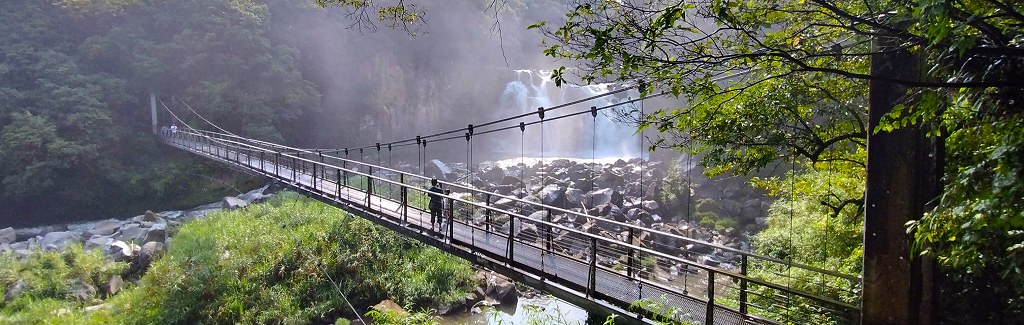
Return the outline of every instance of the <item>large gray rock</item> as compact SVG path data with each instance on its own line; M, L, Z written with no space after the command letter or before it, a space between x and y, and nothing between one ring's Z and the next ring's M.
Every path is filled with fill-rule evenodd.
M17 238L17 233L15 229L11 227L0 229L0 244L9 244L15 242Z
M4 302L7 303L12 301L20 297L23 292L28 289L28 283L25 279L20 279L5 289Z
M567 206L571 208L581 207L581 203L584 203L585 195L580 189L572 188L566 190L564 194L565 201Z
M117 220L111 219L96 222L90 229L83 232L83 237L90 238L94 236L109 236L115 233L121 226L123 222Z
M93 297L96 296L97 290L96 288L89 284L80 281L73 284L68 292L68 295L73 298L84 301L89 300Z
M111 257L114 261L125 261L134 258L140 249L141 248L137 245L118 240L117 240L112 243L108 247L107 255Z
M493 273L488 275L487 290L487 294L494 299L503 303L504 304L508 303L509 304L513 303L518 300L518 293L513 282L499 275Z
M625 184L625 180L621 174L617 174L610 170L605 170L597 177L597 182L600 186L607 187L611 187L622 186Z
M162 242L166 241L167 237L166 224L161 224L157 223L152 226L147 233L144 242Z
M551 206L561 206L564 200L565 189L557 184L549 184L539 191L538 196L543 204Z
M149 229L143 227L139 224L135 223L129 223L124 225L120 229L120 236L118 236L118 240L129 242L144 242L144 240L149 231Z
M124 282L122 276L118 274L119 275L113 275L109 280L106 286L106 295L111 296L117 294L124 286Z
M612 196L615 191L610 188L605 188L588 193L589 203L591 207L593 207L608 204L612 202Z
M225 210L232 210L242 208L248 205L248 202L241 199L234 197L228 196L223 198L221 207Z
M43 236L39 243L41 248L45 250L63 250L69 243L80 241L80 235L77 233L69 231L64 231L60 232L51 232Z
M158 215L154 212L150 210L148 210L144 213L142 221L149 222L156 222L158 218Z
M435 178L447 180L449 175L453 173L453 170L449 166L437 159L432 159L427 166L426 174L431 175Z
M162 242L146 242L141 248L137 256L133 261L132 268L139 271L141 273L148 269L152 262L159 258L164 254L165 246Z
M105 249L111 245L115 241L110 237L96 235L86 240L83 244L83 248L87 250L95 249L99 248L100 249Z

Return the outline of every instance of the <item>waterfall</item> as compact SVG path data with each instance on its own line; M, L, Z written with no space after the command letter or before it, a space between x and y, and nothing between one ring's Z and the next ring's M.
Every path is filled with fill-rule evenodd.
M541 140L541 125L528 126L523 135L526 154L535 157L541 155L541 145L545 157L581 158L638 157L643 149L640 138L636 133L636 127L627 123L620 117L632 113L632 119L636 119L640 103L628 104L600 111L595 120L589 113L553 121L551 119L589 109L592 106L603 107L640 96L636 89L569 106L545 113L545 122L543 128L543 144ZM602 84L582 86L564 84L559 88L550 80L551 70L515 70L512 80L507 82L499 100L500 106L500 115L506 116L537 112L538 106L546 108L608 92L613 88L613 84ZM500 150L508 152L517 152L521 150L519 141L510 138L502 142Z

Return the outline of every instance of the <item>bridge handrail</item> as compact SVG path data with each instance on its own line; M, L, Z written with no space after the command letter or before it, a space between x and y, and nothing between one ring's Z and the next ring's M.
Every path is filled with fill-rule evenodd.
M506 214L511 217L530 220L551 229L557 229L587 238L617 245L682 263L700 270L724 275L728 277L787 292L791 292L804 297L852 310L858 309L852 304L827 297L781 285L775 284L720 268L709 267L688 259L640 246L627 242L584 232L579 230L562 226L546 220L533 218L517 213L471 201L464 200L458 197L440 195L443 197L481 208ZM204 134L196 134L208 138L226 147L249 148L290 158L294 161L301 161L345 171L356 175L369 177L400 187L426 193L426 190L415 187L375 175L312 160L297 156L269 150L234 140L217 138ZM562 211L595 220L614 221L586 214L545 205L465 187L451 182L444 183L473 192L506 198L532 205L539 205L548 209ZM427 177L385 167L329 156L333 158L368 166L380 170L387 170L426 179ZM615 223L642 230L656 232L673 238L684 239L689 239L675 234L650 230L621 222L615 221ZM247 138L220 133L229 137L238 138L245 141ZM195 134L187 131L178 131L184 134ZM748 255L757 257L756 253ZM509 226L514 228L514 222ZM312 152L305 152L311 154L317 154ZM711 243L710 246L718 246Z
M540 205L548 209L562 213L569 214L610 223L620 227L631 228L659 235L673 237L694 244L702 245L729 252L746 256L765 261L824 274L844 279L850 281L860 281L858 277L800 263L788 261L768 256L760 255L755 253L666 232L648 227L588 215L557 207L551 207L515 197L480 190L452 182L440 181L441 183L495 197L507 199L532 205ZM264 141L245 138L234 135L210 131L200 131L226 137L266 144L302 153L318 155L331 159L367 166L379 170L385 170L391 172L405 174L409 176L429 181L430 178L420 175L350 159L333 156L305 149L270 143ZM323 165L324 163L306 159L310 162Z

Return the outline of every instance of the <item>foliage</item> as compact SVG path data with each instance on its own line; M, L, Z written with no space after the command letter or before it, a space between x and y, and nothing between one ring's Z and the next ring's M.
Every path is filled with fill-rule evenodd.
M32 279L33 292L3 308L13 321L38 322L56 319L61 323L110 323L133 324L169 323L264 323L303 324L335 320L341 316L355 317L345 300L356 306L369 306L387 297L407 306L430 306L461 301L472 286L473 272L467 262L411 241L367 221L349 216L330 206L292 194L279 195L269 202L234 211L219 213L185 224L177 233L163 258L155 262L137 285L105 301L108 308L90 312L82 312L83 303L68 299L65 294L70 276L96 282L122 270L101 265L104 256L98 252L74 255L51 253L36 254L26 263L4 263L0 270L0 278L5 286L14 281L13 269L39 274ZM64 260L77 262L62 266ZM101 302L95 298L87 303Z
M937 256L940 264L953 271L946 274L948 281L973 285L955 287L947 292L961 302L947 307L960 312L990 309L992 301L1007 301L1007 306L988 315L986 319L993 322L1011 319L1024 320L1024 301L1021 297L1024 283L1024 211L1020 198L1024 196L1024 184L1020 180L1024 166L1024 130L1020 127L1018 118L984 123L976 123L952 133L947 140L949 159L959 164L947 167L946 188L936 209L918 222L911 224L923 253ZM969 152L965 148L979 148Z
M779 198L771 205L767 218L767 227L751 239L757 254L846 275L861 274L863 246L863 211L859 203L864 190L864 170L862 163L834 162L805 166L801 169L790 171L787 176L770 179L756 179L755 183L766 188ZM860 283L841 277L779 263L758 263L753 261L753 266L749 268L752 277L855 305L859 302ZM775 319L788 319L796 323L842 322L849 315L839 315L835 318L796 298L783 305L776 302L775 289L751 285L751 290L758 293L749 295L752 304L767 307L753 311ZM865 158L863 150L856 158L861 161Z
M465 262L413 243L364 220L348 217L329 206L306 199L287 198L239 211L225 213L186 225L175 238L166 258L155 264L139 286L147 298L138 303L146 313L139 313L140 320L160 320L164 322L189 322L206 319L248 323L284 322L289 323L306 323L314 320L334 317L346 311L344 299L330 282L335 280L343 295L355 305L369 305L387 297L408 305L452 302L454 297L462 297L471 284L472 271ZM247 222L236 222L244 217Z
M21 285L25 290L13 300L0 305L0 322L26 323L49 319L60 319L61 315L54 315L53 311L62 309L75 310L101 301L105 296L103 289L114 275L119 275L127 269L127 263L108 260L99 249L85 250L79 245L73 245L62 251L36 251L23 260L18 259L11 253L0 253L0 287L5 291ZM88 287L92 289L79 292L88 293L88 297L80 297L72 290L77 287L81 288Z
M656 127L667 135L654 145L680 148L705 155L702 163L712 175L727 171L748 172L792 159L802 166L841 161L863 165L862 153L867 132L888 132L901 128L919 128L946 141L945 188L934 210L911 227L921 251L939 261L952 282L943 284L957 293L983 288L998 288L999 303L966 310L974 314L1016 315L1021 308L1020 230L1019 185L1024 179L1020 155L1013 148L1019 148L1024 58L1021 48L1024 3L1009 1L902 1L880 0L845 2L815 0L717 1L698 3L670 1L577 1L560 25L535 24L549 39L545 53L552 57L577 60L580 70L555 69L554 78L567 83L573 72L585 83L604 81L635 82L647 94L666 92L686 100L689 108L660 110L640 123L641 128ZM875 87L904 87L909 89L902 103L893 108L874 131L865 126L867 82L880 82ZM908 53L920 72L869 71L868 60L874 55ZM853 195L823 204L836 216L860 195Z
M375 310L371 310L364 315L372 319L372 324L397 324L420 325L430 325L439 324L439 317L431 314L427 311L423 310L416 312L409 313L408 315L400 315L393 311L387 310L381 311Z
M282 140L281 126L287 126L306 110L316 110L319 93L297 72L294 49L273 44L267 35L268 13L265 6L252 2L201 0L177 4L134 1L71 0L47 2L17 0L6 4L0 24L0 74L5 82L0 88L0 199L13 209L3 212L4 221L31 223L24 215L12 216L14 210L32 217L65 214L86 215L152 208L155 198L188 200L186 196L231 187L194 175L215 173L211 165L189 161L186 155L169 154L149 135L149 115L142 101L151 92L182 95L196 109L245 135ZM50 196L60 197L64 204L45 204ZM215 197L225 193L208 193Z

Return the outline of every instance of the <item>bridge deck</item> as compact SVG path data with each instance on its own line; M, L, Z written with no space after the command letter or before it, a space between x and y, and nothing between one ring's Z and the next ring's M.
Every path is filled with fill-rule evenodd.
M167 142L176 147L255 173L277 179L322 200L343 208L354 207L363 212L375 222L406 229L405 233L420 234L418 239L450 252L457 252L459 256L474 256L501 265L516 278L531 278L563 288L561 298L571 301L590 300L619 311L640 299L658 302L672 311L674 320L696 324L771 324L775 322L743 314L736 309L715 304L709 310L707 297L714 297L715 285L709 285L702 292L688 293L686 287L653 283L627 274L627 271L597 266L590 258L573 256L545 248L544 241L515 238L509 246L509 229L498 231L489 227L482 227L469 220L452 219L443 232L431 229L429 213L390 198L373 195L347 184L339 184L341 169L337 178L328 177L322 169L318 176L305 168L286 163L276 163L265 155L253 155L252 151L236 150L207 141L169 138ZM707 283L715 283L713 275ZM516 227L514 220L509 226ZM590 284L592 273L595 280Z

